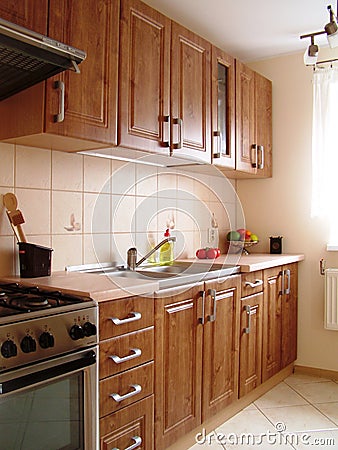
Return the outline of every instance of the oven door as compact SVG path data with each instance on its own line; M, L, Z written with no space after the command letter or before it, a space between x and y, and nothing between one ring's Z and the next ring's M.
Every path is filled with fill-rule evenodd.
M35 364L6 373L0 375L0 450L93 450L98 448L98 393L97 353L99 349L95 347Z

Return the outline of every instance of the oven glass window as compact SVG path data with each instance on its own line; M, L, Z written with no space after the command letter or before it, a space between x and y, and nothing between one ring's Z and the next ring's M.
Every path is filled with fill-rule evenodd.
M4 398L0 398L0 450L74 450L83 449L83 431L84 427L83 400L83 373L80 372L55 381L50 381L43 385L32 387L24 391L9 394Z

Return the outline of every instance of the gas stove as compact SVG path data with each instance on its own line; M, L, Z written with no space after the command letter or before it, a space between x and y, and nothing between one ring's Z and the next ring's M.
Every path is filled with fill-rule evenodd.
M98 322L97 315L97 304L88 297L77 296L56 290L48 290L38 287L17 283L8 283L0 282L0 373L15 368L96 345L98 341L97 326Z

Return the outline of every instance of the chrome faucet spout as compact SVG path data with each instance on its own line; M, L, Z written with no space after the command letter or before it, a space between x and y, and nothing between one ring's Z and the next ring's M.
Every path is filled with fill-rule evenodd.
M164 239L153 248L143 257L137 262L137 249L134 247L130 248L127 253L127 265L128 269L134 270L140 265L154 253L164 244L170 242L174 242L176 241L176 237L170 236Z

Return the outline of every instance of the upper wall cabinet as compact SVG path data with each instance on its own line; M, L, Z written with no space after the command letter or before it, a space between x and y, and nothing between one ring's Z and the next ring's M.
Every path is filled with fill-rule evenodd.
M268 177L272 177L272 86L271 81L265 78L240 62L236 60L236 171L242 172L244 177L248 175L252 175L258 178Z
M214 164L223 168L235 169L236 165L235 144L235 135L236 131L235 126L235 60L220 49L212 47L212 62L211 66L212 74L211 98L212 112L212 155Z
M59 150L76 151L116 144L118 58L119 22L119 0L105 0L73 2L65 0L49 0L48 35L53 38L85 51L88 57L80 66L81 75L67 71L0 102L0 113L2 118L0 126L0 139L9 142ZM23 12L5 16L2 11L6 9L6 2L2 2L0 12L2 16L27 27L46 33L46 29L32 22L33 18L42 16L40 9L41 1L36 1L36 6L33 11L31 1L29 10L24 6L27 2L21 2ZM28 10L31 20L26 22L19 20ZM13 6L12 11L19 8Z
M196 157L207 162L211 162L210 121L210 64L211 44L167 18L138 0L121 0L120 78L119 133L118 145L168 155L183 155L187 157Z
M1 18L19 25L26 28L31 29L41 34L47 35L48 7L48 0L40 0L38 6L37 10L32 11L32 0L23 0L19 1L13 0L1 0L0 9L0 16Z

